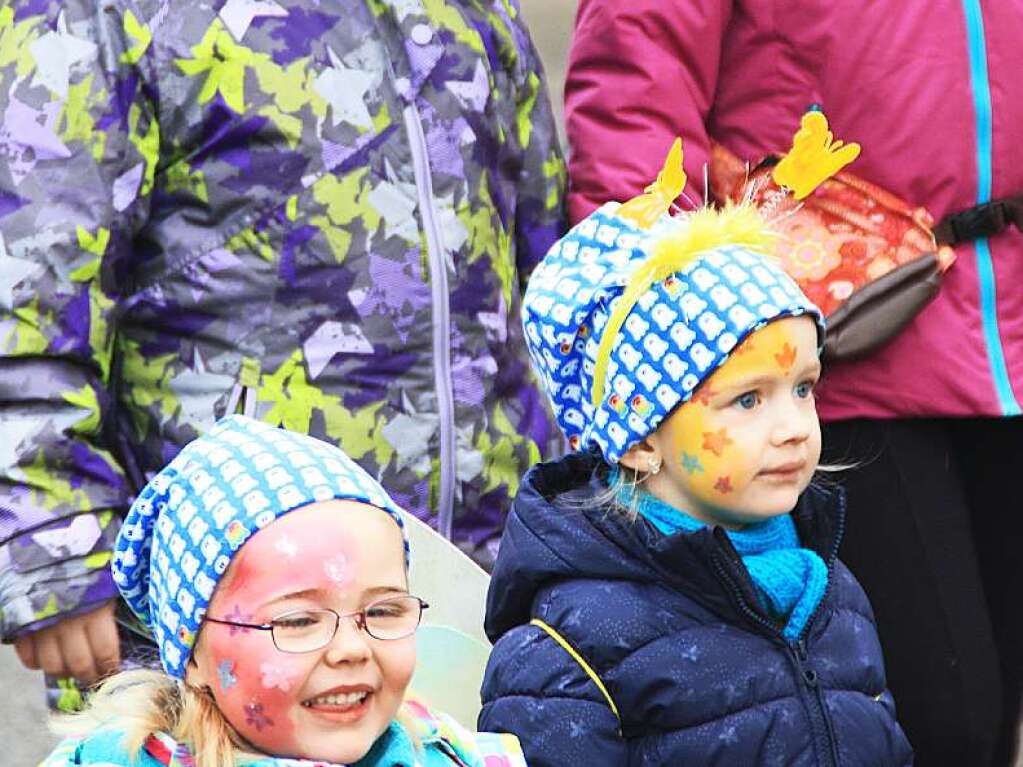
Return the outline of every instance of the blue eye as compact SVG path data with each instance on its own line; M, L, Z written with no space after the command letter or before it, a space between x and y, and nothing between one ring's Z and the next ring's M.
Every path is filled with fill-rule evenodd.
M811 397L814 390L815 382L809 381L805 381L798 384L797 385L794 390L796 397L800 399L805 399Z
M734 400L734 404L745 410L751 410L756 407L759 401L759 397L757 393L752 390L741 395Z

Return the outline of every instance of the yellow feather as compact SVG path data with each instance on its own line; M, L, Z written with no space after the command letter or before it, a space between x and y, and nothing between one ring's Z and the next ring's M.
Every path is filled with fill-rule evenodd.
M822 112L812 111L803 115L800 128L794 136L792 148L775 167L772 175L777 184L790 190L796 200L801 200L814 191L822 182L831 177L856 158L860 152L860 146L855 143L845 144L841 141L834 141L826 118Z
M722 210L705 207L690 214L678 231L667 235L656 244L653 255L635 269L603 330L595 361L592 395L593 405L597 407L603 398L607 370L614 341L630 312L644 292L657 282L681 271L701 254L724 245L739 245L751 250L765 254L769 253L777 235L770 229L757 209L751 204L729 204Z
M666 158L663 168L653 183L646 187L644 193L624 203L617 211L618 216L632 221L642 228L648 228L658 221L669 210L671 205L684 189L687 178L683 168L683 153L681 139L676 138Z

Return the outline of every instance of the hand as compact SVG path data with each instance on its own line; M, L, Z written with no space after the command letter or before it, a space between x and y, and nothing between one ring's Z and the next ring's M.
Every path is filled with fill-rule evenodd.
M120 663L119 640L116 622L114 618L115 601L111 601L90 612L64 619L43 629L21 637L15 641L15 649L20 660L29 669L40 670L57 677L73 676L76 680L87 685L94 683L107 674L116 670Z

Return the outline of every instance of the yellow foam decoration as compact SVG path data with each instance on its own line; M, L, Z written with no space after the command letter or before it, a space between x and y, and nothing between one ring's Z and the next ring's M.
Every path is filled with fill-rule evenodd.
M840 140L834 140L827 120L822 112L812 111L803 115L800 128L794 136L792 148L773 169L772 177L777 184L790 190L796 200L804 199L822 183L857 158L860 152L860 144L853 143L845 144Z
M675 199L679 196L684 188L687 178L683 168L683 153L681 139L676 138L668 154L662 169L653 183L646 187L643 194L633 198L619 207L616 213L619 217L632 221L641 228L649 228L667 213Z
M667 235L656 244L653 255L637 267L603 330L595 361L592 396L593 406L598 407L603 398L608 365L614 342L629 313L642 295L655 283L681 271L701 254L724 245L738 245L757 252L769 254L777 236L769 227L756 207L748 203L736 204L729 203L722 210L704 207L688 215L678 230Z

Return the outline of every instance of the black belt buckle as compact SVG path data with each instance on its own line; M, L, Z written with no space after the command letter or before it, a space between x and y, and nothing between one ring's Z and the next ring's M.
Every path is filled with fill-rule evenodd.
M960 212L948 218L956 242L965 242L992 236L1004 230L1008 222L1003 202L999 200L976 206Z

